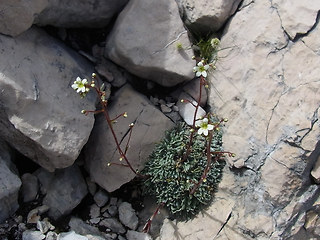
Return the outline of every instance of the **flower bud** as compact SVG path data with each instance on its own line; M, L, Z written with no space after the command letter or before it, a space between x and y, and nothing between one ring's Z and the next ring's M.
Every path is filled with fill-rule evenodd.
M124 118L127 118L128 116L126 111L123 115Z
M96 78L96 74L94 73L92 73L92 78Z
M86 114L87 113L86 110L81 110L82 115L83 114Z

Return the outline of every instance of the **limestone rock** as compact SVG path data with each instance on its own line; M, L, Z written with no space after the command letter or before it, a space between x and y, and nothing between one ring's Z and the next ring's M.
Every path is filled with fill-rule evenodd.
M276 0L272 1L273 8L274 6L278 13L282 23L283 28L287 32L291 39L294 39L297 35L306 33L316 24L317 18L318 13L320 9L320 2L316 0L307 1L303 1L295 0L288 2L284 0Z
M112 18L121 10L128 0L114 0L82 1L74 1L76 2L68 1L68 2L61 0L47 0L48 4L44 10L39 14L35 18L34 23L40 25L40 26L49 25L66 28L95 27L103 27L107 26Z
M175 1L157 0L132 0L127 4L125 8L119 15L114 27L107 40L105 55L120 66L124 66L128 71L142 78L151 80L165 86L173 86L184 81L189 80L193 77L193 71L194 62L192 59L193 54L191 49L188 49L191 45L186 31L180 18L177 5ZM177 43L181 43L185 49L180 51L177 47Z
M146 233L139 232L130 230L126 233L126 236L127 240L152 240L151 236Z
M239 4L242 0L220 0L216 1L204 0L176 0L179 6L182 17L185 23L190 30L197 35L210 32L214 32L220 29L224 24L229 17L236 11Z
M157 109L143 96L134 90L128 85L124 85L116 94L109 107L109 115L113 118L127 111L128 118L119 118L114 126L115 133L121 144L122 150L126 146L129 135L128 133L130 124L135 122L130 142L130 147L127 153L127 157L132 165L134 169L141 169L155 145L164 135L164 131L173 127L173 123L167 118ZM135 174L128 168L115 165L108 166L108 163L124 163L119 161L120 157L118 152L110 130L103 115L97 115L96 122L93 131L85 151L86 165L92 179L107 191L112 192L135 177Z
M45 239L45 235L40 232L40 231L27 230L23 232L22 236L22 240L40 240Z
M223 128L224 150L236 153L236 158L226 158L229 164L224 170L224 174L213 202L208 209L189 222L165 222L159 240L175 240L179 238L187 240L198 239L259 239L266 240L319 238L314 232L314 226L308 229L304 227L306 217L314 211L313 202L320 196L319 187L310 180L312 165L319 156L320 125L319 118L320 88L319 75L320 56L317 42L319 30L319 24L310 23L306 35L291 41L287 35L280 9L285 9L287 5L284 1L249 1L235 14L226 27L222 37L217 70L207 78L212 83L209 103L214 114L230 119ZM304 14L302 9L301 21L296 18L296 22L303 22L311 17L311 13L303 19ZM292 36L303 31L295 29ZM273 7L275 2L279 4L278 8ZM316 3L311 0L308 6ZM235 170L235 166L242 168Z
M89 137L94 121L93 116L85 116L79 112L83 109L94 109L94 100L89 98L81 100L77 94L70 86L77 76L85 77L87 73L91 73L92 67L78 55L65 47L42 31L32 28L15 39L0 35L1 46L0 71L0 102L1 106L0 117L0 135L20 152L50 171L72 165Z
M103 190L99 190L99 191L95 193L94 198L94 200L97 205L97 206L102 207L108 202L109 198L109 197L108 193Z
M0 153L0 223L4 221L6 219L17 210L19 206L18 201L18 195L21 184L21 180L20 179L16 174L11 171L8 165L5 160L3 160L1 155L4 153Z
M314 179L316 183L320 184L320 156L319 156L311 172L311 175Z
M123 226L117 219L113 218L107 218L103 220L98 224L101 226L105 227L109 229L113 232L122 234L126 232L125 228Z
M126 202L122 202L119 206L119 219L124 225L132 230L136 230L136 229L138 225L139 221L134 209L133 209L131 204Z
M41 12L48 4L48 0L33 0L29 1L11 0L1 0L0 10L1 14L0 15L0 33L5 35L16 36L22 33L31 27L33 23L35 16Z
M196 108L194 105L198 104L197 103L194 99L185 93L183 92L179 97L179 101L178 100L177 105L179 109L179 113L183 119L188 125L192 125L194 120L194 116L196 109ZM200 106L199 107L197 111L196 118L196 119L200 119L200 118L205 116L206 114L205 110ZM180 100L184 100L182 103Z
M53 175L52 181L47 189L47 193L43 200L43 204L44 204L50 207L49 212L49 216L55 219L57 219L66 214L70 213L81 201L87 193L87 189L85 181L78 167L75 165L68 168L58 170L54 173L50 173Z
M78 234L73 231L69 231L71 232L61 233L59 234L58 239L61 240L76 240L74 239L81 240L88 240L88 238L79 234Z

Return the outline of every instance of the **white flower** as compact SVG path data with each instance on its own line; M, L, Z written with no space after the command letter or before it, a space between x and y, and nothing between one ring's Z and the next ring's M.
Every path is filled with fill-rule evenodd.
M86 79L82 79L79 77L77 77L76 80L71 87L75 90L78 92L76 93L85 94L89 91L89 89L86 85L88 84L88 80Z
M209 69L209 65L203 65L203 63L201 60L197 65L197 66L193 68L193 71L196 72L196 76L199 77L202 75L203 77L207 77L207 72L205 72Z
M203 135L208 136L208 131L210 131L214 129L214 126L212 124L208 124L208 119L206 118L199 120L195 122L196 127L199 127L198 132L198 134L205 134Z

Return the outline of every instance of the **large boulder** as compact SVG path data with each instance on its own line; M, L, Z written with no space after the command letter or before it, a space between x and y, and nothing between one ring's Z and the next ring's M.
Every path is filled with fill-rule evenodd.
M28 1L14 0L2 0L0 6L0 33L12 36L16 36L20 34L28 29L32 26L35 16L41 12L48 4L48 0L32 0Z
M107 26L112 19L124 6L129 0L94 0L89 1L85 0L72 1L58 0L47 0L48 4L46 8L39 14L37 14L35 18L34 23L41 26L46 25L50 25L58 27L69 28L76 28L85 27L94 28L103 27Z
M146 97L136 91L129 85L124 85L116 94L109 108L109 114L111 119L127 111L128 118L119 118L114 125L115 133L124 152L129 136L130 123L134 123L133 131L129 145L130 147L127 153L127 157L134 169L141 169L154 147L156 142L162 139L166 130L173 127L173 123L148 101ZM107 191L112 192L135 177L135 175L129 168L116 165L107 166L111 163L125 164L125 161L119 162L120 156L111 132L107 125L105 117L101 114L96 117L96 121L85 151L87 168L92 180L97 183Z
M93 116L86 117L80 113L82 109L94 109L94 99L81 99L70 86L77 76L85 76L92 71L92 67L78 55L65 47L42 31L33 28L15 38L0 35L0 50L1 54L0 63L0 103L1 107L0 114L0 136L20 152L51 172L57 168L63 168L72 165L89 137L94 121Z
M131 0L119 15L111 33L107 40L105 56L119 65L124 67L130 72L142 78L154 81L164 86L173 86L184 81L192 79L194 62L192 59L193 54L187 32L184 28L182 21L180 17L177 5L175 1L159 0ZM180 43L183 49L181 49L176 45Z
M310 179L311 170L319 155L320 125L319 117L320 99L320 71L318 67L320 63L319 46L317 42L319 35L319 25L310 24L308 29L303 30L308 34L292 41L284 29L281 12L272 5L275 1L262 0L251 2L242 8L227 25L221 40L221 49L216 71L208 79L211 83L209 102L215 114L230 119L224 129L223 141L224 149L236 153L236 157L228 160L230 169L226 168L214 201L206 211L187 223L166 221L159 240L174 240L179 238L186 239L273 239L316 239L320 237L314 233L320 215L310 224L310 213L319 207L320 188ZM298 10L290 13L290 17L302 22L305 20ZM301 3L306 9L317 4L317 0ZM280 8L286 8L284 3L278 2ZM313 15L313 24L317 15Z
M176 0L179 6L180 11L183 19L186 25L195 35L208 34L208 32L215 32L221 28L229 18L236 11L241 0L220 0L216 1L200 0Z
M21 185L21 181L17 174L15 167L11 161L12 161L11 153L10 149L6 143L0 140L0 223L7 219L7 218L17 210L19 206L18 202L18 198L19 190Z

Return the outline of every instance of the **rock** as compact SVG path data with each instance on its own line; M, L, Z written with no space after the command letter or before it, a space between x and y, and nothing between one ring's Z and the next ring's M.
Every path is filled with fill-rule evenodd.
M27 202L35 200L38 193L39 186L37 177L29 173L26 173L21 176L22 186L21 190L22 198L24 202Z
M75 165L65 169L58 170L54 173L50 173L54 175L51 183L47 190L47 193L43 200L43 204L44 204L50 207L49 212L49 216L55 219L55 220L71 212L81 201L87 194L87 190L85 180L84 180L79 168Z
M18 198L19 190L21 185L21 181L19 177L13 172L10 169L7 163L8 162L1 157L6 153L0 153L0 223L4 221L6 219L17 210L19 206L18 202Z
M108 202L109 198L109 196L107 192L103 190L99 190L94 196L94 200L98 207L102 207Z
M102 237L102 238L106 237L104 233L100 232L98 228L85 223L84 221L79 218L73 217L72 217L69 222L69 226L71 230L77 233L87 237L90 240L91 240L92 236L98 237Z
M22 236L22 240L40 240L45 239L46 236L39 231L27 230L23 232Z
M116 219L114 218L107 218L100 221L99 226L105 227L113 232L121 234L125 233L126 231L122 224Z
M195 100L185 93L181 93L179 97L179 102L178 100L177 105L179 109L179 114L188 125L192 125L193 123L195 111L196 109L194 105L198 104L197 103ZM196 119L200 119L200 118L205 116L206 114L205 110L200 106L199 107L197 111ZM183 100L183 102L180 101Z
M119 219L123 225L124 225L132 230L136 230L136 229L138 226L139 221L134 209L133 209L131 204L126 202L122 202L119 206Z
M35 18L34 23L41 26L50 25L57 27L68 28L99 28L107 26L112 18L124 7L128 0L110 0L106 1L100 0L92 2L93 1L75 2L65 2L62 0L48 0L48 4L46 8L39 14Z
M39 206L33 209L28 213L27 218L27 223L32 223L36 224L40 219L40 216L44 213L46 213L49 209L49 207L45 205L40 205L42 206Z
M97 190L97 185L93 182L91 180L88 176L86 179L86 181L89 193L90 193L93 197L96 192Z
M48 218L45 218L41 221L37 221L37 228L40 232L44 234L48 232L49 230L53 230L56 228L49 222Z
M0 11L1 12L0 19L0 33L5 35L16 36L22 33L31 27L34 21L34 17L42 11L48 4L48 0L34 0L26 2L17 0L4 0L1 2Z
M65 47L59 42L37 28L32 28L15 39L0 35L1 46L0 73L0 102L2 106L0 113L0 135L20 152L51 172L56 168L63 168L72 165L89 137L95 117L80 115L81 109L94 109L94 99L89 97L81 101L78 95L70 86L77 76L85 77L87 73L92 73L92 67L81 57Z
M61 240L88 240L88 238L84 236L78 234L73 231L69 231L71 232L61 233L59 234L58 239Z
M200 93L200 82L198 78L195 79L187 83L183 86L183 91L187 94L191 96L194 100L198 101ZM200 103L203 108L207 103L208 96L207 91L207 90L203 85L201 88L201 98Z
M113 87L121 88L127 81L130 77L126 70L121 68L110 61L102 57L101 62L98 63L95 68L96 68L97 72L107 79L108 83L109 81Z
M192 71L194 63L192 59L193 54L190 48L191 44L188 38L187 32L184 28L180 18L177 5L174 1L156 0L133 0L128 3L124 9L119 15L111 33L108 37L106 47L105 56L121 66L125 66L128 71L142 78L151 80L163 86L173 86L184 81L190 80L194 74ZM176 44L181 43L185 49L180 52Z
M297 35L305 34L316 24L317 20L317 16L320 9L320 2L315 0L307 2L303 2L301 1L295 0L289 3L283 0L276 0L272 2L272 7L274 7L278 13L281 20L282 26L291 39L294 39Z
M157 109L143 96L132 89L129 85L126 85L118 91L109 107L109 114L112 118L127 111L128 118L119 118L114 126L114 129L117 137L121 142L122 149L125 148L128 138L129 125L134 122L133 130L130 142L130 148L127 153L127 157L132 165L134 169L141 169L155 145L164 135L165 131L173 126L172 122L167 118ZM86 165L92 180L109 192L112 192L135 177L135 174L125 167L114 165L108 166L108 163L119 163L120 156L117 150L110 130L107 126L106 121L102 115L97 115L96 122L93 131L85 151Z
M96 204L92 204L90 207L90 212L89 214L91 218L98 218L100 215L100 206L99 208Z
M160 108L163 113L168 113L172 112L172 109L169 107L163 104L162 105L161 103Z
M114 216L118 213L118 209L117 206L111 205L109 206L108 206L107 210L110 215L110 216Z
M159 206L154 198L146 197L143 200L143 208L139 213L140 224L139 225L138 230L142 231L141 230L150 218L154 213L158 206ZM161 208L157 215L156 216L152 221L151 227L148 233L152 236L158 236L161 228L164 223L165 220L169 215L168 211L164 208Z
M320 184L320 156L319 156L311 172L311 175L317 184Z
M139 232L130 230L128 230L128 233L127 231L126 236L127 240L152 240L151 236L146 233Z
M209 79L215 89L210 95L209 100L211 107L218 116L227 117L229 121L224 128L223 140L225 149L238 154L233 160L229 159L230 166L239 161L244 161L242 172L248 174L248 178L243 176L241 182L246 178L247 186L239 185L230 186L231 191L238 192L245 201L241 201L236 197L237 203L227 224L217 235L217 239L233 238L244 239L250 236L255 236L261 239L278 239L279 235L285 239L297 233L290 227L299 219L300 223L308 205L319 193L315 192L309 194L309 200L303 205L296 202L305 202L302 197L307 195L310 183L308 177L309 173L306 160L315 149L319 138L319 104L320 100L318 76L320 72L316 66L320 63L320 57L303 43L303 39L291 42L284 31L283 16L269 1L251 2L235 15L227 26L221 41L221 48L232 47L228 50L219 52L220 56L229 56L217 65L218 69ZM287 7L284 2L277 1L282 9ZM303 11L293 13L296 20ZM311 43L312 34L308 36ZM197 234L190 236L195 238Z
M46 235L46 240L57 240L58 238L58 234L52 231L49 231Z
M187 27L196 35L205 34L209 32L215 32L221 28L229 18L236 11L241 0L220 0L216 1L198 0L177 0L182 17Z

